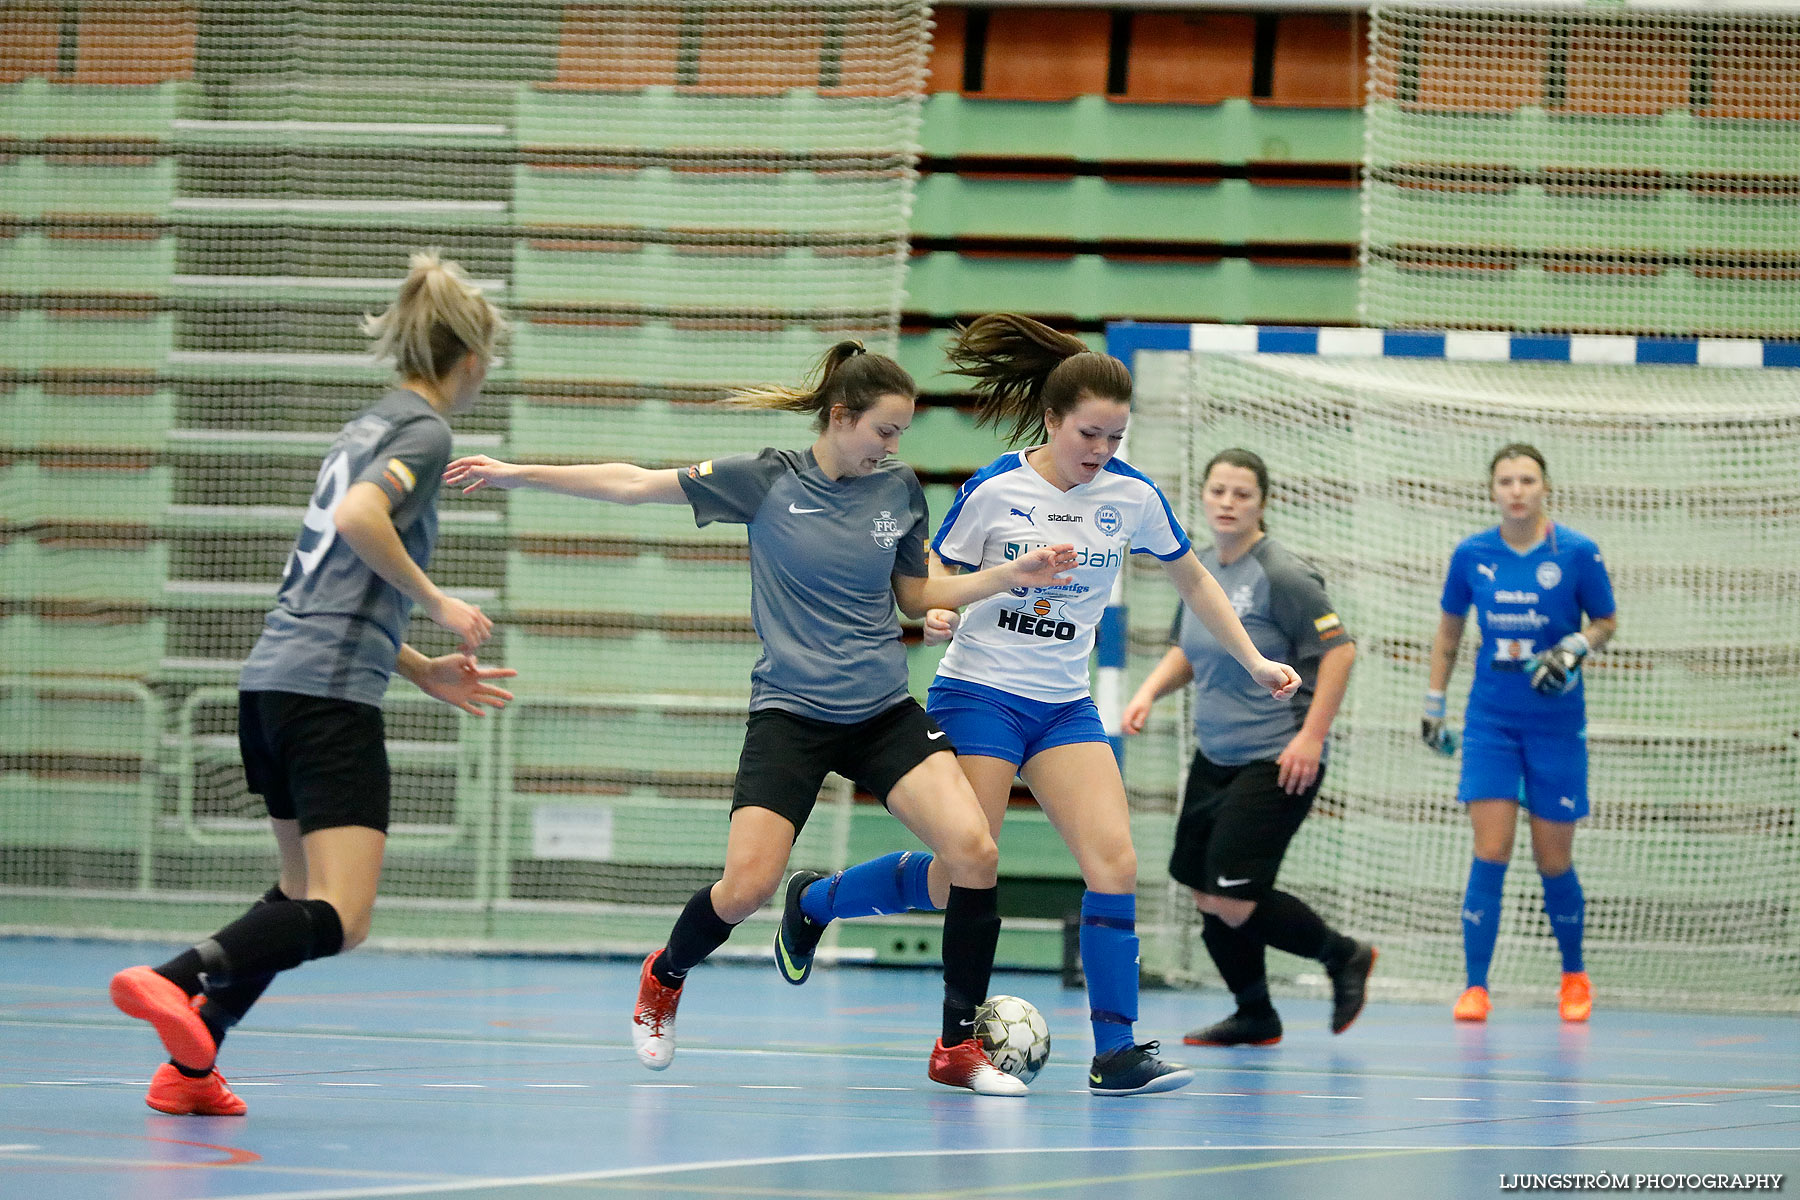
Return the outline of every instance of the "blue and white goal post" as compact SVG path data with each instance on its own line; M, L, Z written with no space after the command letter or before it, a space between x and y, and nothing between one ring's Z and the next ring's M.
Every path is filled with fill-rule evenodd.
M1538 447L1548 462L1550 516L1599 544L1618 600L1619 635L1585 667L1593 815L1582 826L1583 880L1645 898L1632 912L1589 906L1590 944L1650 969L1636 948L1662 942L1706 960L1681 980L1730 977L1727 992L1800 1008L1800 984L1773 985L1796 934L1774 914L1800 908L1800 831L1787 816L1800 771L1800 641L1793 609L1800 573L1800 342L1762 339L1602 336L1125 322L1109 326L1107 348L1134 371L1136 397L1125 457L1159 484L1198 548L1210 541L1200 502L1204 466L1218 450L1240 446L1262 456L1272 477L1264 511L1269 535L1315 566L1358 651L1345 701L1333 726L1321 810L1342 820L1297 839L1282 876L1334 897L1333 910L1369 931L1406 930L1427 974L1453 973L1454 908L1467 866L1467 831L1455 804L1457 763L1431 756L1418 741L1419 716L1447 561L1456 543L1498 521L1488 487L1491 455L1514 441ZM1140 843L1156 838L1174 811L1190 748L1184 696L1165 699L1126 757L1120 719L1131 689L1164 654L1176 595L1153 559L1133 556L1098 637L1096 699L1125 769ZM1470 629L1451 686L1452 719L1458 721L1477 639ZM1381 864L1407 863L1403 889Z

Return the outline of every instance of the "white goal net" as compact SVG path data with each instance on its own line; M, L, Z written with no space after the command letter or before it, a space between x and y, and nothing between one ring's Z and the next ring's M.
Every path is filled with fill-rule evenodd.
M1257 331L1238 329L1245 351L1137 353L1139 396L1131 437L1133 462L1162 483L1199 544L1205 541L1198 472L1217 449L1240 445L1264 456L1272 475L1269 532L1319 567L1360 648L1321 797L1288 854L1280 885L1311 901L1332 923L1381 946L1380 984L1391 993L1450 998L1463 979L1459 913L1471 850L1468 822L1455 802L1457 764L1434 757L1419 741L1419 713L1445 566L1456 542L1497 520L1484 483L1491 452L1514 439L1536 444L1549 458L1553 517L1594 538L1607 556L1621 620L1619 636L1586 667L1593 809L1574 842L1584 888L1589 967L1600 992L1620 1000L1726 1008L1800 1009L1800 627L1794 624L1800 577L1800 370L1633 364L1633 355L1753 359L1762 345L1576 339L1575 353L1622 362L1470 361L1435 360L1382 356L1378 331L1320 331L1318 340L1359 346L1367 356L1256 352ZM1126 763L1146 876L1146 967L1190 983L1213 978L1189 897L1158 886L1190 746L1186 706L1166 702ZM1498 991L1550 992L1559 970L1524 829L1509 872L1494 984ZM1164 652L1174 597L1158 572L1139 567L1129 590L1132 680ZM1448 354L1508 355L1509 335L1450 335ZM1459 714L1471 673L1472 627L1450 692L1453 717ZM1270 969L1291 984L1317 965L1271 954Z

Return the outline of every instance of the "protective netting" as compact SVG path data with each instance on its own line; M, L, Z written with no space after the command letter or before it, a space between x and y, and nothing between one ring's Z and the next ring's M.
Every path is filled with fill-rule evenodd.
M1549 459L1553 517L1596 539L1606 556L1622 620L1616 640L1586 666L1592 808L1574 843L1585 893L1588 965L1600 995L1622 1001L1715 1008L1800 1009L1800 646L1792 616L1800 593L1800 381L1793 370L1426 361L1152 352L1138 354L1139 398L1131 436L1133 462L1163 483L1183 520L1204 540L1198 473L1216 450L1237 445L1262 453L1272 473L1269 532L1318 566L1360 649L1321 796L1287 856L1280 885L1315 904L1331 923L1380 944L1379 984L1390 994L1449 1000L1463 981L1459 920L1472 836L1455 798L1457 767L1420 744L1419 717L1444 570L1454 544L1497 520L1483 485L1491 452L1514 439L1536 444ZM1145 880L1146 966L1185 981L1215 980L1190 900L1161 875L1190 746L1187 703L1169 699L1127 759ZM1493 983L1498 995L1552 995L1560 967L1523 827L1508 876ZM1164 651L1174 598L1158 572L1139 567L1130 579L1132 677L1138 680ZM1477 638L1472 621L1451 688L1452 720L1459 725ZM1317 965L1271 953L1277 981L1318 984Z
M892 353L903 284L928 22L921 0L616 0L606 3L265 0L27 3L0 6L0 767L0 924L133 929L213 927L207 896L252 897L269 883L271 844L236 764L232 681L261 624L326 446L341 423L380 394L388 373L370 362L356 319L387 304L415 247L441 246L512 315L517 333L474 412L456 421L456 449L540 461L631 460L655 467L811 438L802 418L716 410L710 403L734 383L797 381L832 341L853 336ZM446 497L433 577L496 615L501 632L483 657L520 670L519 702L500 718L475 722L396 684L388 703L396 820L383 887L382 934L559 946L650 942L693 888L716 876L754 645L743 531L724 525L697 532L683 509L621 509L536 494ZM816 865L841 859L855 817L847 803L816 817L795 860ZM410 640L430 653L450 642L420 618Z
M1592 331L1787 335L1800 328L1800 12L1724 14L1619 9L1376 5L1371 9L1361 316L1366 325Z

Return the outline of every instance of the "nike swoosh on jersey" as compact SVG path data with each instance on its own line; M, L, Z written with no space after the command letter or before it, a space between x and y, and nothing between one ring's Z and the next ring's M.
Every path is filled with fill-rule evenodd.
M931 732L926 735L929 740L937 740L947 735L942 731L937 731L935 732Z
M807 514L823 512L823 508L798 508L795 503L790 502L788 509L789 512L795 514Z
M1249 877L1238 879L1228 879L1222 875L1218 877L1218 886L1225 888L1235 887L1245 885L1251 881Z

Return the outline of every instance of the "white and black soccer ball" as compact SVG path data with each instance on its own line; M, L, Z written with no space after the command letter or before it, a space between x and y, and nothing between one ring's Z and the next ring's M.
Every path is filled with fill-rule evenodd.
M997 1068L1027 1083L1035 1077L1049 1058L1051 1042L1048 1026L1041 1012L1027 1000L1011 995L997 995L989 998L977 1011L975 1018L975 1036L990 1060Z

